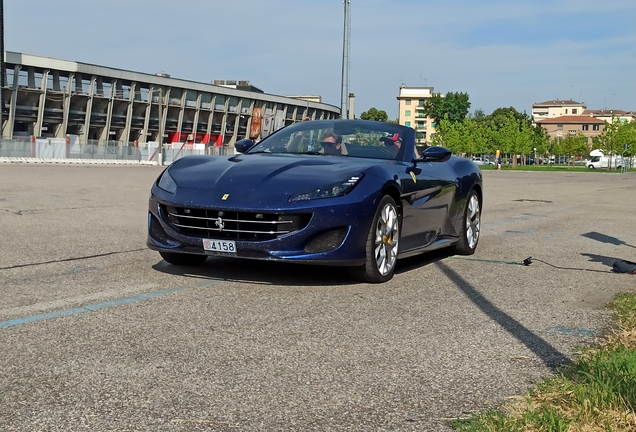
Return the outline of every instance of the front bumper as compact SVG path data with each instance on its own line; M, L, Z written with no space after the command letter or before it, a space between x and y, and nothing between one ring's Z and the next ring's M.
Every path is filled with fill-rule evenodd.
M203 238L215 238L209 234L195 235L186 235L172 223L165 210L167 206L186 207L185 203L174 202L171 195L154 186L149 201L147 246L151 249L162 252L182 253L264 260L275 260L300 263L351 266L364 265L366 258L366 243L369 230L376 206L376 197L354 200L347 196L342 197L308 201L301 203L288 203L287 207L265 208L234 207L230 205L197 206L193 201L188 201L187 207L225 211L236 211L274 213L283 215L300 214L310 215L309 223L301 229L270 240L253 241L236 239L236 254L206 252L203 247Z

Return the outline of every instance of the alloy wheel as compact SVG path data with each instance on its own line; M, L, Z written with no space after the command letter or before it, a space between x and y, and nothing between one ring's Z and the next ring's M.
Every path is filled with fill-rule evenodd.
M381 275L385 276L391 272L395 265L397 258L399 234L399 228L398 215L395 206L387 202L381 211L376 225L374 251L377 268Z
M466 222L466 237L468 245L471 249L475 249L479 238L480 230L480 207L479 200L476 194L473 193L470 198L468 205L465 224Z

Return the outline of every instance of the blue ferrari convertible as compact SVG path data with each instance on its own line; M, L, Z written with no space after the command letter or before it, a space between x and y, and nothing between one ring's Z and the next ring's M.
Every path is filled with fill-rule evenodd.
M362 280L374 283L387 281L394 275L396 259L448 247L451 254L473 254L479 241L482 200L482 177L480 169L470 160L452 155L449 149L433 146L418 151L415 130L400 125L360 120L320 120L295 123L275 132L256 144L250 140L239 140L235 146L238 154L234 156L190 156L177 160L164 170L152 187L149 203L147 246L160 253L164 260L175 265L200 265L210 256L219 256L313 264L350 266Z

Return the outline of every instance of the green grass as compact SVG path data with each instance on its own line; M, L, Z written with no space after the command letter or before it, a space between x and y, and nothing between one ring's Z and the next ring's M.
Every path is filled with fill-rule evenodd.
M627 293L618 295L608 306L614 313L614 317L618 330L605 338L598 346L581 349L575 361L556 376L531 389L527 395L513 399L499 408L468 419L451 421L451 425L459 432L519 432L523 431L554 432L612 431L617 432L636 431L636 295Z

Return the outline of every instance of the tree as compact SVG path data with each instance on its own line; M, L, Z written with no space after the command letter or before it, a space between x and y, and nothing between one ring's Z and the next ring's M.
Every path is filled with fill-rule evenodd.
M388 117L387 113L383 110L379 110L374 107L372 107L367 111L363 112L359 117L363 120L369 120L386 122L388 121Z
M445 97L438 93L433 94L432 97L426 99L424 103L424 114L428 117L433 119L438 125L446 116L451 123L460 122L466 118L470 107L469 96L467 93L459 93L448 92Z
M603 132L598 137L598 139L595 143L607 154L612 155L618 153L620 154L622 150L622 143L619 142L619 130L621 126L620 119L613 115L611 123L605 120L605 126ZM611 156L608 165L608 170L612 168L612 159Z
M472 115L469 115L470 118L476 121L480 121L485 119L487 117L483 109L479 108L474 111Z
M568 161L568 167L573 160L572 156L581 156L584 154L589 152L588 138L584 136L580 130L577 134L568 134L560 143L563 153L569 156Z

